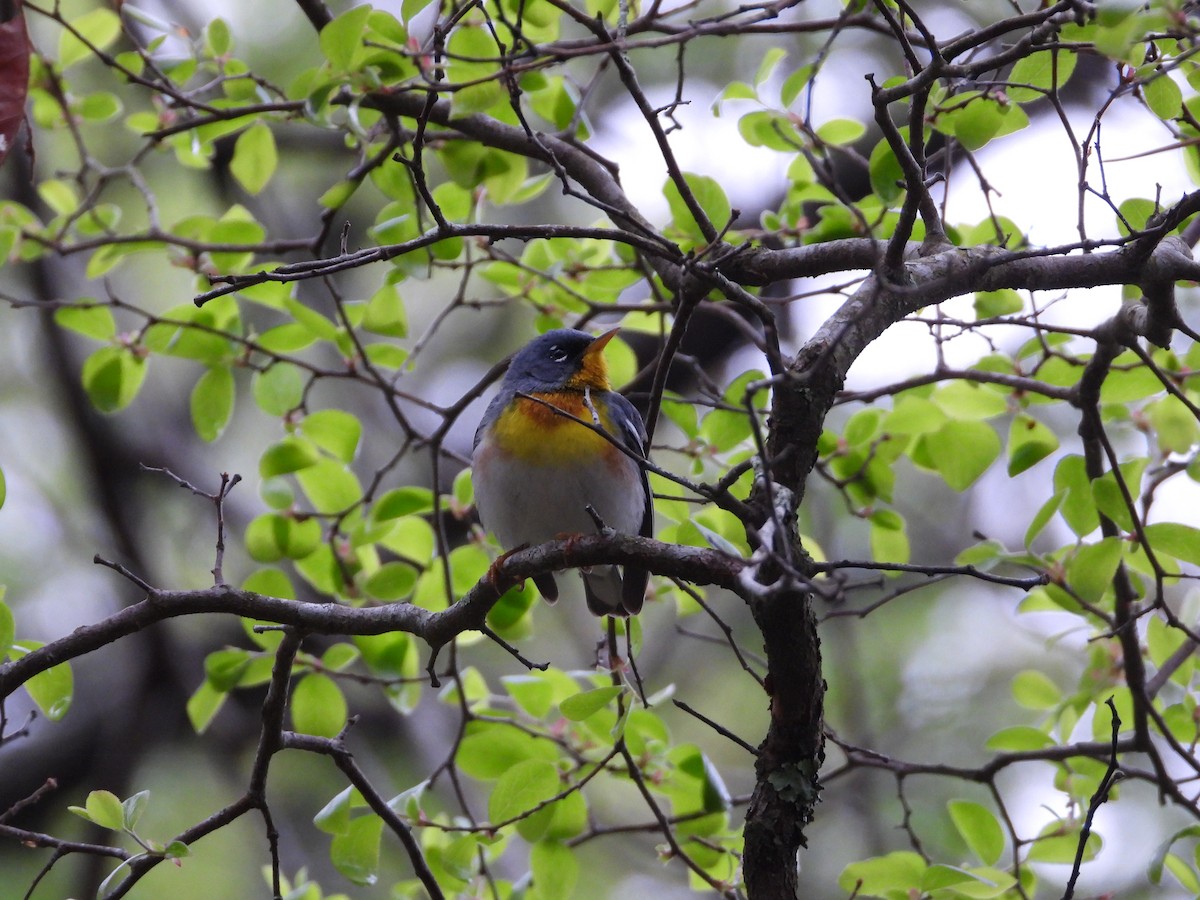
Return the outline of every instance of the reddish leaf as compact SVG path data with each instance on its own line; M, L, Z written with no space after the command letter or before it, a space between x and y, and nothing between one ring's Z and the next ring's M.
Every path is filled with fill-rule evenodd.
M21 0L0 0L0 164L4 160L11 148L24 116L25 105L29 75L29 62L30 46L21 7Z

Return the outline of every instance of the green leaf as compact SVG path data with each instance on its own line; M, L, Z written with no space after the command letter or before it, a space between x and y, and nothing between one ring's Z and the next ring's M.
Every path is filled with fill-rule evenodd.
M1080 546L1066 566L1067 583L1084 600L1093 604L1099 603L1104 594L1112 585L1112 581L1122 557L1124 543L1120 538L1112 537L1103 539L1093 544Z
M320 196L317 201L320 206L327 209L337 209L344 205L354 193L360 183L352 180L344 180L335 183Z
M1031 521L1024 536L1024 543L1026 547L1030 547L1034 541L1053 517L1059 510L1066 495L1066 491L1061 491L1052 495L1048 501L1042 505Z
M147 789L136 793L122 801L123 819L123 826L132 831L137 825L149 801L150 793Z
M1014 416L1010 429L1007 449L1008 459L1008 473L1011 478L1025 471L1056 451L1059 447L1059 441L1054 432L1043 423L1025 414Z
M1062 699L1061 691L1049 677L1037 670L1023 670L1014 676L1012 684L1013 697L1018 704L1028 709L1039 710L1053 709Z
M244 580L241 586L243 590L262 594L266 596L284 599L295 599L295 591L287 575L282 571L276 568L263 568L254 572ZM320 535L320 526L317 522L318 540Z
M204 666L206 681L219 691L227 692L236 687L242 675L250 664L251 656L249 651L239 648L230 648L209 653L205 660Z
M355 636L354 643L361 653L364 661L373 673L388 677L401 677L416 669L411 664L416 657L407 634L396 632L386 634Z
M325 543L308 556L295 562L296 570L300 576L320 593L328 595L337 595L345 589L349 569L353 568L353 561L335 559L333 547Z
M313 820L314 825L320 830L328 834L345 834L349 829L352 819L352 813L355 806L364 803L361 796L354 787L347 787L332 798L316 815Z
M322 27L319 38L321 50L335 72L347 72L355 68L357 55L363 50L362 41L368 17L371 11L369 4L350 8Z
M415 588L418 578L418 570L404 562L393 561L383 565L368 578L364 586L365 591L373 598L384 601L395 601L411 594Z
M741 411L722 409L713 409L704 416L700 424L700 436L718 452L727 452L751 436L751 427L747 414Z
M112 870L103 880L98 887L96 894L97 900L107 900L114 893L124 871L131 866L132 859L123 861ZM74 812L79 808L72 808Z
M1157 523L1144 527L1146 539L1155 552L1165 554L1184 562L1200 566L1200 528L1177 523Z
M545 85L530 94L531 105L537 114L560 130L568 128L574 120L578 109L578 95L561 75L545 79Z
M321 459L318 450L310 441L296 436L290 436L269 447L260 458L259 467L260 476L266 478L299 471L317 464Z
M870 540L872 555L875 561L905 564L910 559L910 547L903 518L893 510L883 509L870 514Z
M1200 425L1186 405L1175 396L1167 396L1146 405L1142 411L1157 436L1159 449L1166 453L1187 453L1200 438Z
M129 405L136 396L144 380L146 367L145 360L124 348L109 346L98 349L85 360L82 370L82 382L86 393L97 410L104 413L117 412Z
M429 859L432 868L436 873L439 867L443 870L442 880L448 877L463 882L471 880L477 870L479 857L480 839L476 834L452 836L446 844L431 848ZM525 896L532 899L532 893Z
M737 376L726 390L724 398L729 409L713 409L704 416L700 425L701 436L719 451L726 452L750 437L751 429L748 413L741 408L745 400L747 388L753 383L763 379L763 374L757 370L749 370ZM756 395L756 399L762 399L764 395L761 391Z
M719 231L727 225L731 216L731 206L719 181L708 176L685 173L684 179L694 198L713 226ZM671 212L674 226L685 234L696 243L708 243L683 199L675 180L668 179L663 190Z
M294 730L302 733L332 738L339 734L346 724L347 716L347 706L344 695L335 681L326 675L315 673L304 676L297 684L291 699L291 711Z
M2 468L0 468L0 508L2 508L6 499L6 479ZM2 596L2 588L0 588L0 596Z
M382 342L377 342L364 345L366 358L374 365L381 368L400 369L408 360L408 350L393 344Z
M883 430L893 434L916 435L935 433L947 422L947 416L937 404L923 397L907 394L899 397L892 411L887 414L882 424Z
M187 702L186 711L190 723L197 734L203 734L211 723L229 696L227 692L220 691L207 681L203 681Z
M588 828L588 807L582 792L576 790L547 807L551 814L549 822L542 837L548 840L568 840L581 834Z
M625 691L621 685L608 685L579 693L560 701L559 708L564 717L572 721L583 721L607 706L615 698Z
M942 125L951 127L955 136L969 150L979 150L993 139L1028 126L1028 118L1019 106L999 102L987 97L980 97L942 117Z
M507 692L518 706L528 714L539 719L547 715L554 702L554 686L544 678L534 675L502 676L501 680Z
M291 322L266 330L258 339L258 346L263 350L270 353L289 353L304 349L314 343L315 338L308 329L296 322Z
M335 643L323 653L321 658L322 664L327 671L342 672L363 656L358 648L351 643Z
M63 662L36 674L25 682L24 687L31 698L43 713L52 721L59 721L65 716L71 705L73 694L73 674L68 662ZM45 646L42 642L27 640L13 641L9 655L14 659Z
M1164 862L1172 847L1178 840L1193 838L1200 838L1200 825L1188 825L1174 832L1158 846L1148 868L1148 878L1154 884L1160 884Z
M869 407L858 411L847 421L843 434L843 442L852 447L862 446L869 443L881 434L885 411L875 407Z
M758 66L754 79L754 84L756 88L760 87L769 79L786 55L786 51L780 47L770 47L763 54Z
M247 526L244 541L251 558L258 562L274 562L283 558L302 559L314 551L322 541L321 523L315 518L299 518L289 515L267 513L255 518ZM271 594L275 596L291 596L282 594Z
M962 380L956 380L942 386L932 395L932 399L946 414L955 419L984 420L999 416L1007 412L1008 404L1005 394L991 388Z
M1026 858L1031 862L1070 864L1074 862L1078 850L1080 831L1080 822L1058 821L1045 827L1031 845ZM1094 831L1089 834L1083 856L1084 863L1094 859L1101 849L1102 841L1100 835Z
M306 328L316 339L325 341L336 342L340 332L337 325L328 318L315 310L311 309L292 297L287 297L284 301L284 306L293 316L298 324Z
M328 409L312 413L302 420L299 427L302 434L323 450L325 450L344 463L352 462L356 454L362 431L362 424L354 415L339 409Z
M199 437L206 442L216 441L230 421L235 399L235 385L232 373L228 366L217 366L210 368L200 377L192 391L190 398L190 409L193 425Z
M244 131L235 142L233 154L230 164L230 171L245 190L251 194L258 194L263 190L275 172L278 162L278 156L274 136L271 130L265 123L259 122Z
M1182 109L1182 93L1180 87L1166 71L1160 70L1152 79L1142 85L1142 93L1147 105L1154 114L1163 120L1170 120L1179 116Z
M990 737L986 744L987 749L1000 752L1039 750L1054 744L1054 739L1041 730L1030 726L1014 726L1000 730Z
M77 305L63 307L55 311L54 316L56 324L93 339L103 341L110 341L116 337L117 331L115 319L110 308L93 300L85 299Z
M422 514L433 510L433 495L430 489L412 486L407 486L388 491L373 504L371 514L373 521L383 521L401 518L405 516Z
M38 185L38 194L57 216L66 216L75 212L78 208L80 200L77 188L73 183L58 179L49 179Z
M71 24L81 37L99 50L106 50L116 41L121 32L121 24L118 15L108 8L101 8L71 18ZM71 31L63 30L60 35L58 49L58 61L63 70L92 56L93 51Z
M228 54L232 48L232 40L230 28L227 22L221 18L214 18L205 28L205 40L208 52L214 57L222 57Z
M1005 847L1005 839L1002 827L993 813L988 809L980 804L964 800L953 800L948 803L948 811L957 831L967 845L985 865L994 865L1000 859Z
M992 427L983 422L967 420L950 420L935 434L928 435L923 439L930 458L948 485L956 491L961 492L971 485L986 471L999 455L1002 449L1000 439Z
M936 892L932 896L943 896L943 892L949 890L948 896L959 896L979 899L998 897L1009 887L1015 884L1016 879L1002 871L990 868L971 870L940 864L930 865L922 880L922 890L926 892Z
M1127 403L1156 395L1163 389L1155 370L1141 364L1137 356L1130 352L1125 352L1115 359L1101 388L1100 396L1103 403Z
M1007 552L1005 546L996 539L986 539L978 542L959 552L955 558L955 565L988 568L1002 558Z
M15 620L10 608L0 599L0 660L6 659L9 651L15 639ZM3 598L4 590L0 585L0 598Z
M904 174L893 149L886 139L881 139L872 150L869 160L869 173L872 190L885 202L891 204L898 200L905 190Z
M790 107L800 93L811 81L814 74L814 66L810 64L799 67L786 78L780 90L780 99L783 107Z
M828 121L817 128L817 136L823 143L835 146L844 146L852 144L859 140L866 132L866 125L856 120L839 118Z
M732 806L732 798L717 768L707 755L702 753L701 758L703 766L702 791L702 808L707 812L721 812L728 811Z
M303 400L304 390L304 375L298 367L290 363L276 362L263 371L256 372L252 380L252 393L256 403L262 411L269 415L282 417L296 409Z
M386 284L375 293L367 303L362 324L363 328L373 333L391 337L403 338L407 336L408 330L407 312L402 298L395 285Z
M377 881L383 821L377 815L369 814L352 820L346 830L333 836L330 849L330 858L338 872L355 884L372 885Z
M980 291L975 294L974 307L977 318L982 319L993 318L1020 312L1024 307L1024 303L1017 291L1010 289L1004 289L993 291Z
M1171 873L1189 893L1195 895L1200 894L1200 877L1194 867L1176 854L1169 854L1164 861L1166 866Z
M124 812L121 802L117 796L108 790L97 790L89 793L86 803L87 818L101 827L112 830L121 830L124 824Z
M1090 481L1087 476L1085 462L1082 456L1070 455L1063 457L1056 467L1054 477L1054 488L1056 493L1064 493L1060 509L1063 518L1075 534L1080 537L1085 536L1099 527L1099 518Z
M571 900L579 876L579 864L573 851L559 841L539 841L532 846L530 854L530 865L533 885L537 900Z
M1045 96L1048 91L1062 87L1072 75L1078 58L1076 53L1059 49L1051 45L1052 49L1022 57L1014 66L1008 78L1010 85L1006 92L1009 98L1019 103L1035 101Z
M514 765L501 775L489 798L488 811L489 820L494 823L504 822L518 817L554 796L560 789L558 770L552 762L540 759L527 759Z
M82 97L76 110L81 118L92 124L105 124L115 119L122 112L123 107L117 96L108 92L96 92ZM94 235L104 231L106 227L110 228L115 222L110 216L109 208L101 205L90 209L80 221L80 229Z
M1158 206L1154 201L1144 198L1129 198L1122 202L1118 208L1119 215L1118 226L1122 235L1127 235L1133 230L1141 230L1145 228L1151 216L1157 212Z
M361 485L356 475L342 463L331 459L320 459L314 464L297 471L296 478L315 511L321 514L338 514L361 502L363 493Z
M845 867L838 879L838 885L842 890L860 897L877 897L908 896L909 892L918 893L927 865L918 854L908 851L899 851L875 858L853 863Z
M527 734L512 726L499 723L471 723L456 752L455 760L460 769L469 776L481 780L495 780L518 764L534 759L551 763L559 757L557 751L550 741L533 739Z
M498 58L500 52L495 39L487 29L474 25L456 28L452 33L448 45L448 54L453 60L447 68L449 82L465 85L454 91L451 98L452 115L456 117L485 112L507 100L508 94L498 77L499 73Z

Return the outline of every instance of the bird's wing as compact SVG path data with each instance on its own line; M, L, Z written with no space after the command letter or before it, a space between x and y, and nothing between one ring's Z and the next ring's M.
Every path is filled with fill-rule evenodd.
M623 396L614 392L608 400L608 411L623 443L643 459L647 458L648 437L642 417L636 408ZM623 570L621 603L624 615L638 614L642 607L649 576L649 572L639 567L626 565ZM639 535L651 538L653 531L653 510L646 468L639 467L639 475L644 503Z
M611 419L619 432L618 436L627 447L643 459L647 458L647 445L648 437L643 420L636 407L622 395L613 392L608 400L608 408ZM640 475L645 501L644 513L639 534L643 536L651 536L653 520L652 505L650 501L650 491L646 470L641 468Z
M512 391L502 390L493 397L482 416L474 436L473 445L473 450L477 449L482 440L487 429L493 424L505 407L513 398Z

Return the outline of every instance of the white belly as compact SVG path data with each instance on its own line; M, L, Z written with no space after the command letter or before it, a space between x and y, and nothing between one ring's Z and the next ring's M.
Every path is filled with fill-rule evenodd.
M591 466L533 464L519 459L508 458L499 466L495 449L486 437L476 449L473 461L473 479L476 501L482 523L506 550L547 542L565 534L596 534L596 526L584 507L590 505L607 526L624 533L637 534L640 529L645 509L637 464L624 455L614 465L599 461Z

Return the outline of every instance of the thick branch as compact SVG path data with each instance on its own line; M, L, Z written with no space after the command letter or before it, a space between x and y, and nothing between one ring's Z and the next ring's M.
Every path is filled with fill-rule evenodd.
M310 634L366 635L402 631L418 636L436 650L464 631L479 630L500 595L487 577L446 610L434 612L406 603L367 608L286 600L222 585L188 591L151 589L144 599L95 624L83 626L65 636L0 667L0 702L37 673L81 656L168 618L205 613L224 613L292 626ZM748 562L713 550L667 544L638 536L614 534L581 536L552 542L510 555L498 566L496 582L506 587L534 575L566 568L606 563L635 564L663 576L684 578L695 584L714 584L740 593L745 590L737 578Z

